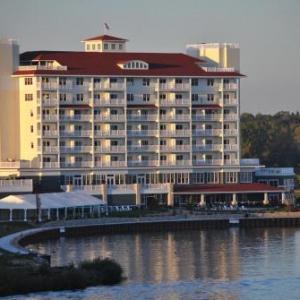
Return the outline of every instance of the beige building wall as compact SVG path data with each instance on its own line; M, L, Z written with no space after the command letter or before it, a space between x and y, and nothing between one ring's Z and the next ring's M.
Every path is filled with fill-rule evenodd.
M19 63L19 47L17 43L11 40L0 40L0 117L0 161L19 160L20 151L19 140L20 133L19 118L19 108L18 85L18 79L11 77L13 72L15 71Z

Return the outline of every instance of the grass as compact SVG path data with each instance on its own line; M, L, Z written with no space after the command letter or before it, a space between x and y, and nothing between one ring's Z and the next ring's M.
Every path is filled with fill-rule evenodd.
M123 270L119 264L113 260L109 259L96 259L92 261L88 261L82 262L77 268L73 265L62 267L51 268L49 265L45 264L40 265L35 263L31 256L9 255L9 254L4 257L0 256L0 296L4 296L16 294L23 294L31 292L50 291L82 289L90 286L103 285L111 285L120 283L124 279L123 274Z

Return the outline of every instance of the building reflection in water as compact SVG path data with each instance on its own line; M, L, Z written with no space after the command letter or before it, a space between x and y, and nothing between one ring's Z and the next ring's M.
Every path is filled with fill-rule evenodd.
M291 265L295 259L295 251L300 250L300 234L296 234L294 229L283 228L253 229L246 230L234 228L224 230L178 231L170 232L108 235L79 238L62 238L28 246L42 253L47 253L51 255L53 265L64 265L70 263L77 263L83 260L98 257L111 257L120 263L124 269L129 281L155 283L168 282L174 282L182 280L192 280L199 279L205 281L219 280L224 281L233 281L238 280L246 274L257 276L270 269L272 262L278 261L278 268L276 267L274 272L284 268L287 261Z

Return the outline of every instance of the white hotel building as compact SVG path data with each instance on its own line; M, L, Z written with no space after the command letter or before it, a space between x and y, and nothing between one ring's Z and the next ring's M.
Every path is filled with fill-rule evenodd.
M282 193L284 189L264 184L254 183L256 170L260 168L258 159L243 160L240 156L240 88L239 47L234 44L200 44L187 46L187 54L173 53L146 53L126 52L128 40L106 35L83 40L85 52L61 51L40 51L26 52L18 56L18 46L13 42L0 44L2 56L5 60L0 61L3 76L10 85L9 91L0 90L0 100L6 105L0 113L1 121L1 162L0 175L33 180L34 192L66 190L83 190L100 197L111 204L145 204L149 198L161 204L173 205L181 201L205 202L220 199L236 203L249 198L249 194L261 194L264 203Z

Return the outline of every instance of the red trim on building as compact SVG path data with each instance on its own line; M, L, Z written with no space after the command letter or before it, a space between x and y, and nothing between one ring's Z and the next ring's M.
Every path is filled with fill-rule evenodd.
M180 184L174 185L174 192L182 194L197 193L201 194L202 193L214 194L214 193L218 194L225 193L253 193L276 192L282 192L283 190L266 184L258 183L243 183L239 184Z

